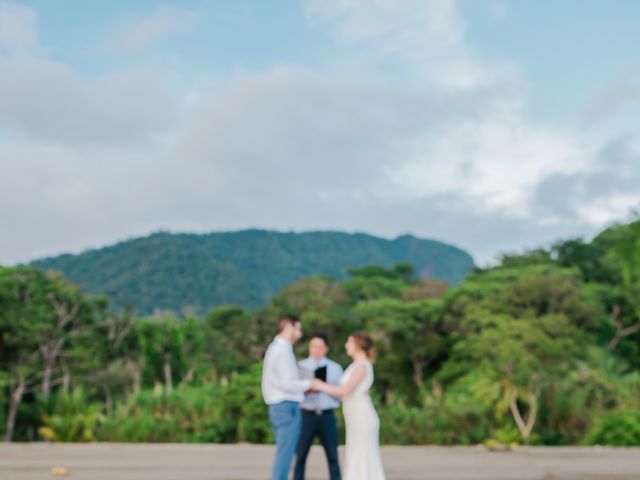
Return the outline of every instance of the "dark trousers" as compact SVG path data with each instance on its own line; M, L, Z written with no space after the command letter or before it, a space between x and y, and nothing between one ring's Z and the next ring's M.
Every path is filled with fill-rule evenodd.
M326 411L319 415L314 412L302 410L302 425L301 434L298 442L294 478L294 480L304 480L305 476L305 467L308 454L315 437L318 436L325 451L331 480L341 480L338 453L338 447L339 439L334 410Z

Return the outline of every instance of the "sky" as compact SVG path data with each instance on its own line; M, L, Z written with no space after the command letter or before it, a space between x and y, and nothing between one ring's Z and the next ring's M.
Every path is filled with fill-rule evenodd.
M634 0L280 0L122 1L46 0L21 2L0 0L0 264L14 264L65 252L75 253L158 231L203 232L263 228L285 231L335 230L365 232L389 238L409 234L444 241L468 250L480 265L495 263L503 253L514 253L575 237L588 239L607 226L629 219L640 206L640 4Z

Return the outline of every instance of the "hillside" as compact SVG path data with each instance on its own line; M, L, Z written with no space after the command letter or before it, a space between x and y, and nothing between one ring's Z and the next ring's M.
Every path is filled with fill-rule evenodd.
M300 278L320 274L344 279L347 268L375 264L387 267L404 261L414 266L417 277L442 279L452 284L460 283L474 263L472 257L464 251L443 243L407 235L388 240L365 234L352 234L333 232L284 233L260 230L247 230L235 232L200 234L158 233L75 255L69 254L34 261L33 265L43 269L57 269L88 292L107 295L115 307L134 306L139 313L150 314L159 310L181 311L185 307L201 314L221 304L231 303L254 309L267 302L272 295L288 284Z

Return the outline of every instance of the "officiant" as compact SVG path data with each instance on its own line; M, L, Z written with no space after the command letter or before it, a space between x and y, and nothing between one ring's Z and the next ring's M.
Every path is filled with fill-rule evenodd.
M322 392L306 394L304 400L300 405L302 413L302 429L297 448L294 480L305 480L305 467L308 454L314 440L317 436L325 451L331 480L341 480L338 453L339 436L336 423L335 410L340 405L340 401ZM339 385L343 370L339 364L327 358L329 347L328 337L322 333L317 333L309 338L309 357L299 362L299 366L304 376L315 377L334 385Z

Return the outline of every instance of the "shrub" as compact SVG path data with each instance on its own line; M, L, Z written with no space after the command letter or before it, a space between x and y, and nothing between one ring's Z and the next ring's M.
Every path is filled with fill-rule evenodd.
M635 409L629 409L616 412L606 413L600 420L595 423L593 427L587 434L583 442L586 445L636 446L640 446L640 411Z

